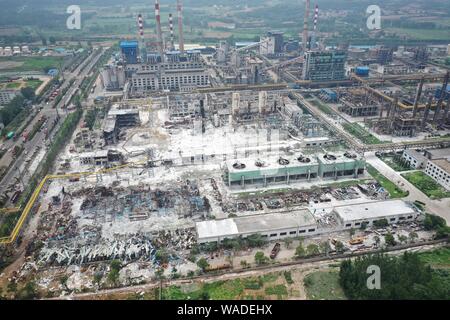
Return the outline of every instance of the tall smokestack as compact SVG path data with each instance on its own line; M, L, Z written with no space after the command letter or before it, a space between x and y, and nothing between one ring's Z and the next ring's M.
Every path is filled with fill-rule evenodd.
M183 28L183 7L182 0L177 0L177 7L178 21L179 41L179 49L182 55L184 52L184 47Z
M414 103L413 110L413 118L415 118L416 117L417 109L421 95L424 82L424 77L422 77L419 84L418 85L417 91Z
M308 45L307 46L308 38L308 24L309 16L310 4L310 0L305 0L305 7L304 22L302 44L304 52L305 51L307 51Z
M170 36L170 49L173 50L174 50L174 37L173 24L173 20L172 13L169 13L169 20Z
M158 42L158 48L161 59L163 62L163 44L162 35L161 24L160 11L160 7L159 0L155 0L155 11L156 23Z
M143 41L144 37L144 30L143 19L142 14L139 14L138 17L138 30L141 41Z
M319 8L317 4L315 6L314 18L313 27L313 33L311 37L310 43L309 44L309 48L312 49L316 46L315 45L316 39L315 41L316 35L317 25L319 12Z

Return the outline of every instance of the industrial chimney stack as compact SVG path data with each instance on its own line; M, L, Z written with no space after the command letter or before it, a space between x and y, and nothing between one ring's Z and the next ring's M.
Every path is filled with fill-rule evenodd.
M173 20L172 13L169 13L169 20L170 36L170 49L173 50L174 50L174 37L173 24Z
M179 45L179 49L182 55L184 52L184 47L183 28L183 15L182 17L183 7L182 0L177 0L177 9L178 17Z
M160 7L159 0L155 0L155 11L156 23L158 42L158 47L159 53L161 57L161 61L163 61L163 56L164 52L162 36L161 24L160 11Z
M310 0L305 0L305 8L304 21L303 34L302 41L302 45L304 52L306 52L308 47L308 24L309 16L310 4Z

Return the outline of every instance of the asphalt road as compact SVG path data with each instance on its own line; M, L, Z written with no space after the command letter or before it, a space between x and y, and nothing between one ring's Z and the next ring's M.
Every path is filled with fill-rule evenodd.
M401 174L395 171L384 162L380 158L376 157L374 152L365 153L366 161L379 171L383 175L394 183L399 187L404 190L409 191L409 196L403 199L412 202L418 200L426 204L426 210L432 213L440 216L446 220L448 225L450 225L450 198L446 198L438 200L432 200L414 186L411 183L401 176Z
M54 109L52 103L43 103L33 108L37 109L42 108L37 114L32 115L34 118L24 131L30 132L35 124L43 114L47 119L46 125L42 129L56 121L57 122L50 134L49 139L51 140L68 113L67 110L62 110L63 105L77 87L78 89L83 79L83 78L89 74L101 55L95 51L73 72L64 72L64 78L65 80L60 89L62 91L68 86L72 79L76 79L72 86L73 89L69 89ZM45 130L41 130L29 141L24 142L20 136L16 141L8 141L5 145L9 150L9 154L15 145L23 146L24 150L14 162L10 169L2 179L0 185L0 194L11 192L18 183L27 183L26 178L32 176L33 172L19 172L18 168L22 167L27 157L35 152L38 146L44 147L46 140ZM5 156L13 156L5 154ZM100 52L103 53L104 49Z

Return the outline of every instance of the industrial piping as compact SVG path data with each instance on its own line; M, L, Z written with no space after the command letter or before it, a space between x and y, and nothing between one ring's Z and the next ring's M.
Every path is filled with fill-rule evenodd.
M418 86L413 108L413 118L417 117L416 116L418 104L420 99L423 87L424 81L425 80L424 77L422 77Z

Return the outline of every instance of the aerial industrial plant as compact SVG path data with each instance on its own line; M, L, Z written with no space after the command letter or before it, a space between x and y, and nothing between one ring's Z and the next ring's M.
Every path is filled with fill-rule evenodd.
M450 45L420 42L386 42L374 37L371 45L358 45L346 40L334 44L323 20L348 14L308 0L296 4L303 19L292 26L296 34L266 27L254 41L233 41L229 39L192 43L193 10L179 0L175 3L157 0L119 16L132 22L131 34L93 39L79 35L82 48L62 54L54 48L44 51L31 43L14 50L0 47L0 66L13 58L56 57L61 64L41 75L19 70L4 72L4 85L0 82L0 103L5 110L19 98L27 100L16 119L7 122L6 113L2 115L0 247L0 286L18 285L18 291L3 290L4 298L20 298L27 283L33 283L33 294L42 298L78 299L83 294L106 298L113 288L128 288L125 293L145 298L155 282L162 297L170 298L182 279L212 279L221 275L236 276L245 269L263 274L282 266L296 268L306 261L337 261L365 254L390 251L448 250L448 223L450 219L450 67L441 61L450 60ZM225 299L262 298L312 298L311 287L298 291L285 274L275 283L290 290L273 294L264 283L257 294L246 288ZM30 81L40 81L30 97L24 89ZM221 30L235 30L228 22L221 22ZM139 284L141 293L132 289Z

